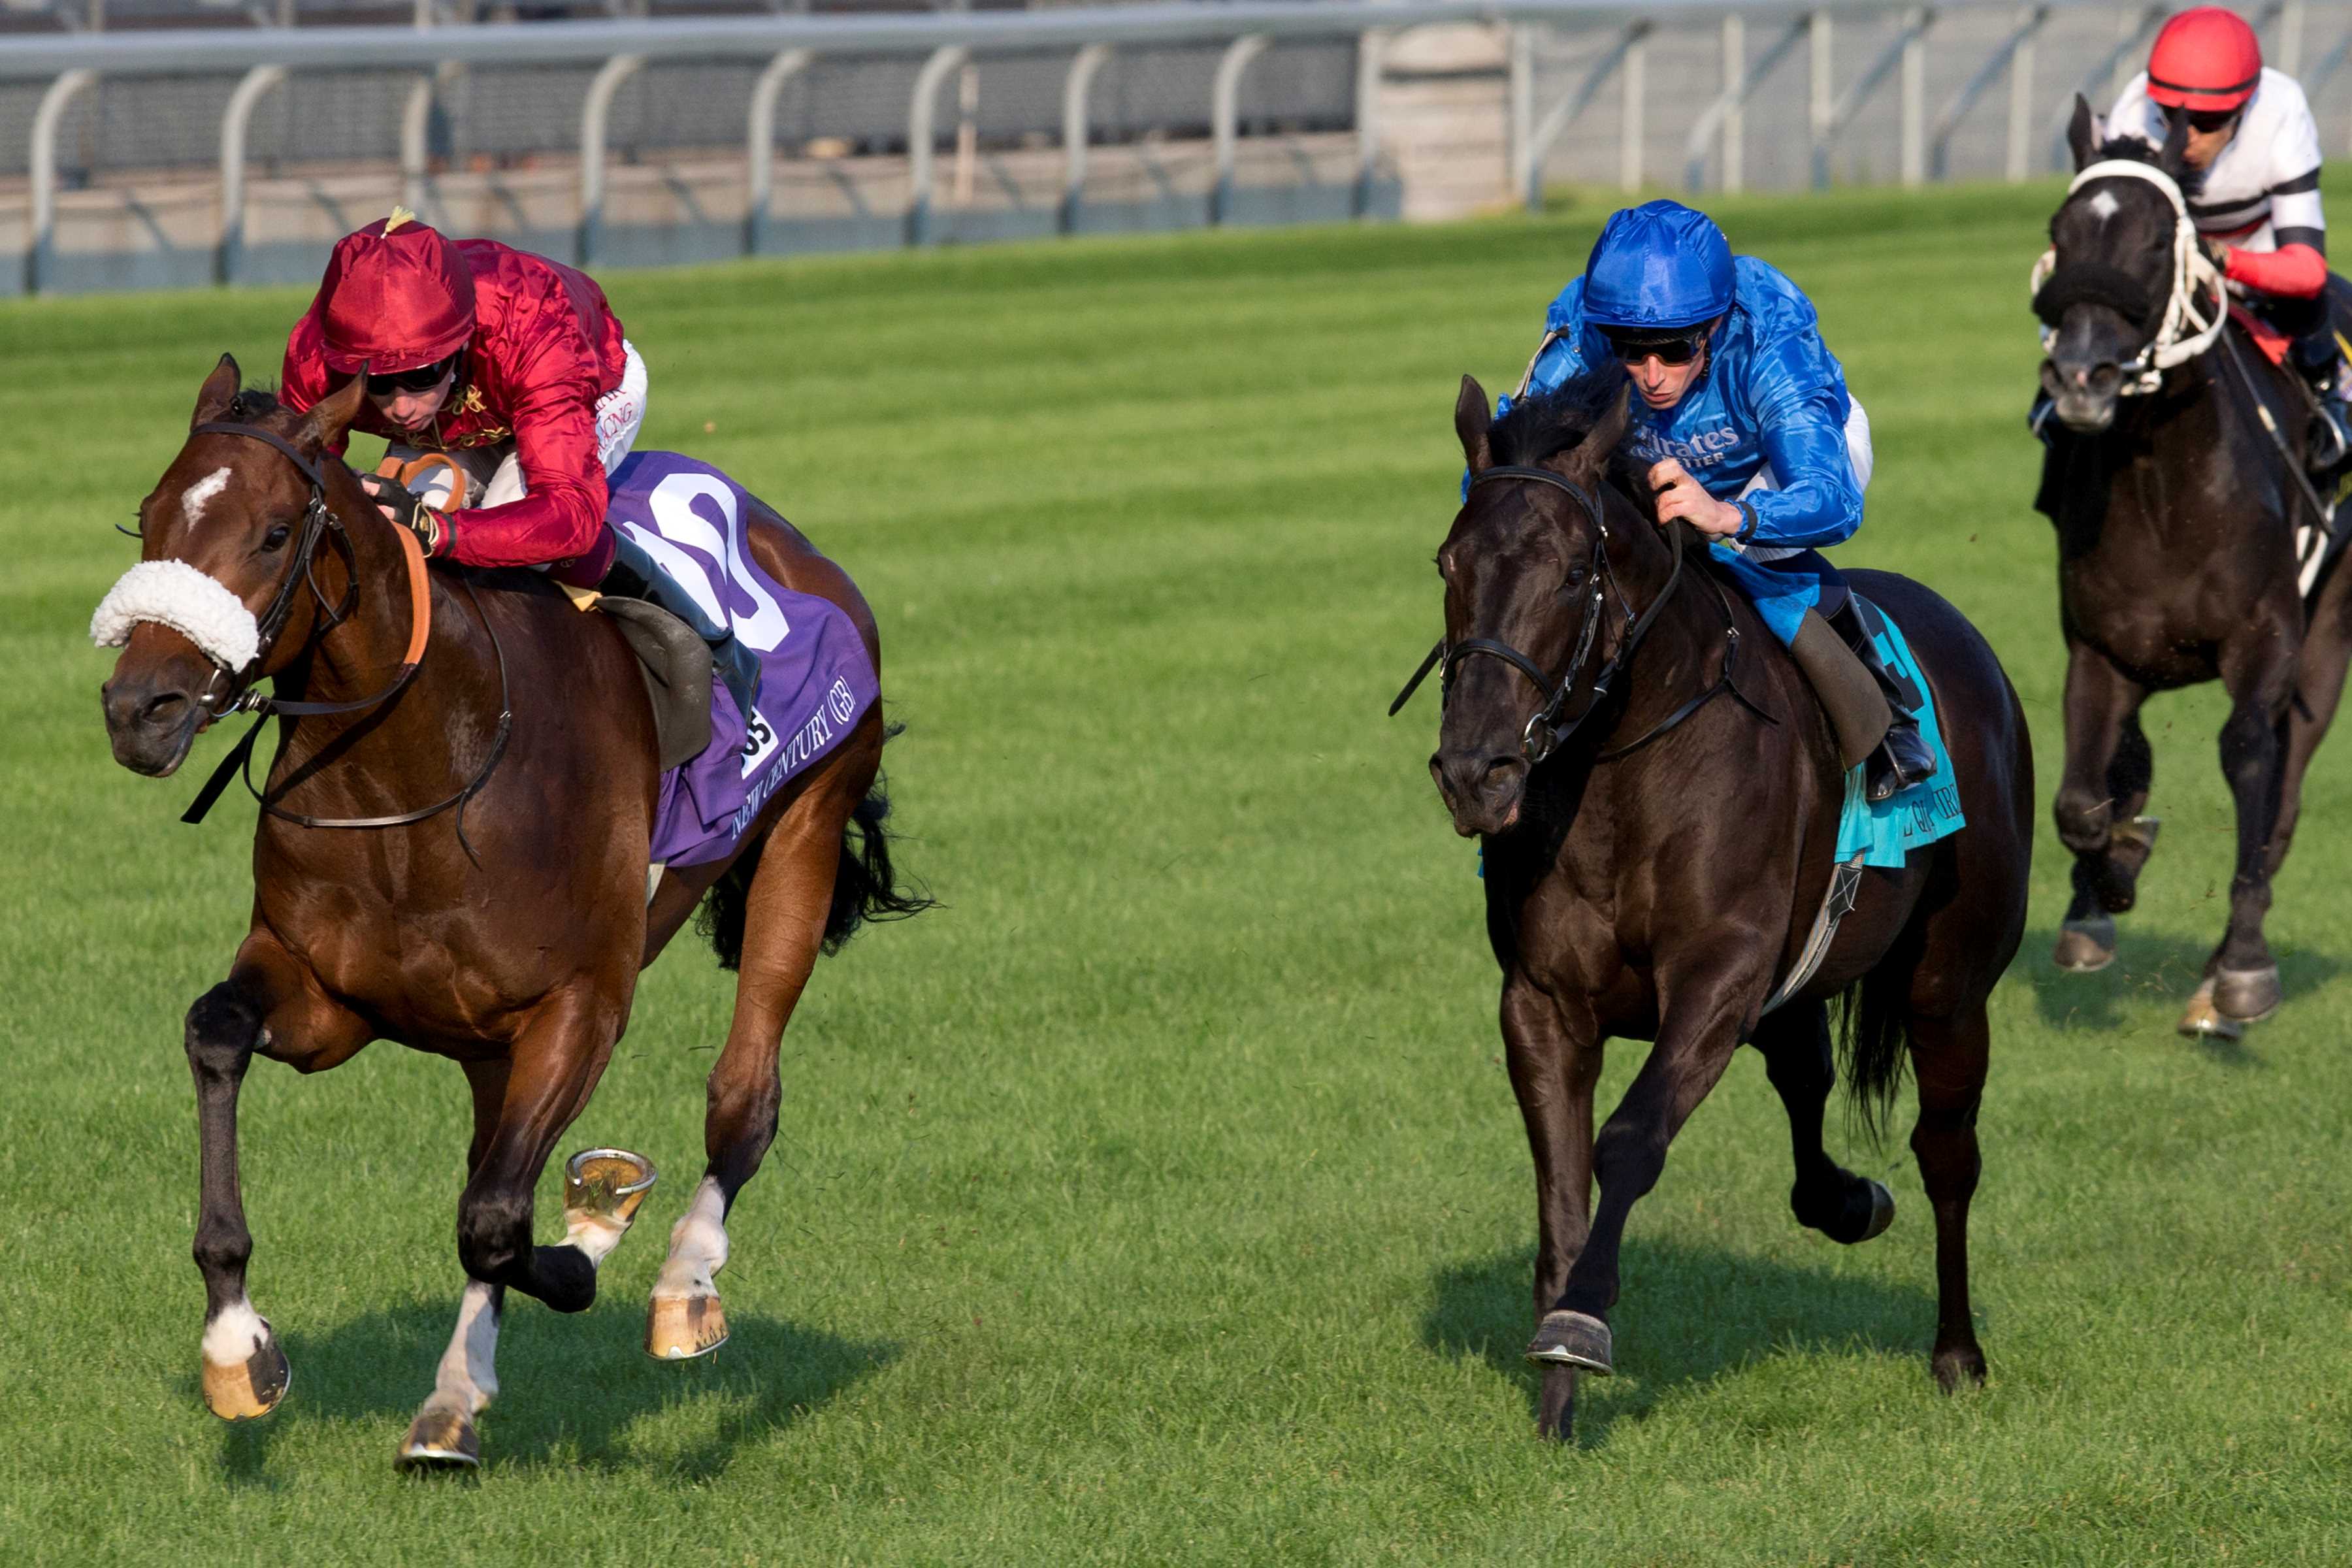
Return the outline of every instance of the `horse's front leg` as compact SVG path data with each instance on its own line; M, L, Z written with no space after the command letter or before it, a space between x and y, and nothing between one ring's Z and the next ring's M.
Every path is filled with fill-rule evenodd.
M1592 1169L1594 1088L1602 1064L1603 1046L1588 1022L1581 1031L1571 1027L1558 1004L1515 968L1502 988L1500 1020L1510 1079L1526 1126L1538 1187L1538 1249L1534 1279L1535 1311L1538 1321L1559 1298L1589 1233ZM1538 1410L1539 1429L1549 1436L1571 1425L1576 1373L1571 1365L1548 1367Z
M247 1295L246 1273L253 1245L242 1206L237 1142L237 1112L243 1078L257 1050L307 1071L332 1066L357 1051L370 1037L365 1024L322 994L310 973L265 933L256 932L244 943L230 976L197 1000L185 1017L184 1046L194 1080L200 1139L200 1214L193 1251L205 1285L207 1302L202 1348L204 1396L215 1414L227 1420L258 1416L273 1409L289 1386L290 1368L268 1322L255 1310Z
M2220 735L2221 763L2236 806L2237 848L2229 923L2209 967L2211 1004L2224 1019L2243 1024L2268 1016L2280 1003L2284 990L2263 930L2272 897L2269 871L2272 833L2278 820L2285 761L2284 721L2294 686L2299 639L2283 627L2257 628L2223 650L2221 674L2232 700L2232 710Z
M1835 1079L1827 1002L1795 1002L1759 1022L1750 1040L1766 1058L1768 1077L1789 1115L1795 1174L1790 1206L1800 1223L1845 1245L1858 1244L1884 1233L1895 1216L1894 1199L1882 1184L1845 1170L1828 1156L1823 1142L1824 1109Z
M731 1028L709 1080L706 1116L706 1173L671 1233L669 1253L654 1286L648 1308L646 1353L661 1360L687 1360L714 1351L730 1334L714 1279L730 1256L726 1220L738 1193L758 1170L776 1133L782 1094L778 1054L781 1038L821 950L842 848L842 827L857 796L836 788L810 790L795 800L768 837L746 896L744 939Z
M469 1278L462 1295L457 1326L436 1370L435 1389L419 1411L399 1449L399 1468L469 1468L478 1464L479 1447L476 1419L499 1393L494 1360L505 1295L504 1286ZM510 1063L502 1057L463 1063L472 1100L473 1133L467 1162L469 1179L478 1171L495 1136L507 1093Z
M1613 1368L1612 1342L1607 1317L1620 1292L1620 1247L1632 1205L1655 1185L1672 1138L1721 1076L1738 1043L1743 1015L1768 979L1753 957L1730 955L1709 970L1685 974L1671 984L1661 975L1662 1015L1657 1041L1593 1144L1593 1165L1601 1195L1584 1247L1570 1268L1566 1286L1541 1322L1527 1353L1534 1361L1608 1374ZM1567 1438L1570 1426L1563 1419L1556 1435Z
M2137 717L2148 690L2122 674L2098 649L2076 641L2071 647L2064 694L2066 757L2053 813L2060 838L2075 857L2074 891L2053 956L2058 968L2083 973L2103 969L2114 960L2116 938L2114 916L2134 906L2137 877L2154 846L2156 823L2141 816L2152 775L2152 753Z

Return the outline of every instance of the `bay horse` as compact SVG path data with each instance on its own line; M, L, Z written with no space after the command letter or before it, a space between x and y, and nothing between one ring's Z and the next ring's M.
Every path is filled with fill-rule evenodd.
M2317 508L2300 472L2306 421L2281 416L2308 403L2295 375L2251 346L2238 324L2224 321L2183 202L2196 180L2184 157L2185 127L2158 150L2131 136L2104 142L2088 105L2078 97L2069 133L2077 178L2050 225L2053 247L2037 273L2036 310L2046 324L2042 388L2053 402L2039 499L2057 534L2061 626L2068 654L2063 705L2067 755L2053 808L2059 837L2074 856L2073 893L2053 958L2062 970L2090 973L2116 957L2116 916L2131 910L2158 825L2147 816L2154 763L2139 711L2151 693L2221 679L2232 704L2220 736L2220 762L2233 798L2237 831L2228 920L2179 1029L2231 1037L2280 1005L2284 989L2263 931L2273 880L2293 839L2304 775L2331 721L2352 656L2352 605L2344 572L2321 575L2306 606L2296 535Z
M1628 381L1613 361L1490 422L1486 392L1465 376L1454 416L1471 482L1436 562L1444 584L1444 711L1431 772L1458 833L1481 837L1488 939L1502 972L1500 1029L1535 1164L1538 1228L1530 1358L1545 1366L1539 1430L1569 1438L1578 1373L1613 1370L1610 1311L1620 1295L1620 1246L1631 1208L1660 1178L1669 1143L1746 1042L1759 1048L1790 1121L1797 1221L1848 1245L1879 1235L1894 1216L1885 1188L1834 1163L1822 1144L1825 1105L1835 1079L1828 1002L1850 991L1845 1047L1848 1090L1870 1120L1889 1107L1907 1048L1920 1108L1911 1139L1935 1217L1938 1307L1931 1370L1946 1389L1986 1376L1968 1294L1967 1215L1980 1169L1976 1123L1990 1047L1986 1002L2022 937L2032 841L2030 738L2019 703L1993 651L1952 605L1914 581L1880 572L1848 574L1906 634L1943 724L1967 826L1887 870L1864 870L1820 967L1775 1011L1767 1003L1794 972L1831 883L1845 775L1835 739L1803 677L1744 596L1709 579L1700 547L1659 528L1643 469L1619 449L1628 426ZM1627 1093L1595 1136L1592 1110L1606 1039L1654 1041Z
M236 1131L240 1085L255 1054L310 1073L338 1066L380 1037L457 1060L471 1089L473 1128L456 1234L466 1280L451 1344L398 1456L404 1468L477 1464L476 1417L497 1392L493 1356L505 1290L518 1289L567 1313L592 1304L599 1265L627 1228L654 1172L643 1157L607 1149L575 1157L568 1175L564 1242L533 1244L534 1188L556 1141L586 1104L628 1019L636 979L708 895L722 962L739 970L733 1022L709 1081L705 1173L677 1226L649 1307L648 1351L669 1359L705 1352L727 1333L712 1277L727 1260L726 1215L774 1138L781 1100L779 1039L820 952L835 949L864 920L920 907L895 886L877 774L885 736L878 700L820 763L775 794L728 859L665 872L648 896L648 846L658 785L653 715L630 650L603 616L582 614L536 574L432 570L332 456L364 393L361 379L299 416L249 390L225 355L198 392L189 437L139 510L142 560L187 576L189 616L243 625L247 644L225 658L162 619L137 620L100 697L116 761L141 774L170 776L215 718L262 699L256 682L272 680L283 718L255 834L251 924L225 978L194 1003L184 1031L198 1105L202 1205L193 1250L206 1289L203 1390L214 1413L231 1419L266 1415L285 1394L291 1373L275 1332L247 1296L251 1239L241 1205ZM751 551L778 582L840 606L879 670L876 622L851 579L772 510L752 507Z

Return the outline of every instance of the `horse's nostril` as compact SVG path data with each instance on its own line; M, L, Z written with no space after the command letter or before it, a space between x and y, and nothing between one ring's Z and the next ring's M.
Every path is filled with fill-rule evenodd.
M142 723L153 723L164 719L185 702L186 699L183 693L173 691L157 694L142 705L139 712L139 721Z

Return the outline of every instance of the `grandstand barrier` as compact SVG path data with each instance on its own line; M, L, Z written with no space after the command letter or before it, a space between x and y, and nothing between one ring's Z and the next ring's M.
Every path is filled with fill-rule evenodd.
M2101 101L2136 65L2166 6L2084 0L1235 0L929 13L643 16L444 26L420 3L416 26L163 26L0 37L0 136L26 105L22 181L0 175L1 292L292 280L314 276L332 238L399 200L439 222L589 264L656 264L719 257L1210 225L1433 216L1542 201L1547 183L1565 177L1639 189L1661 163L1654 142L1679 137L1681 184L1693 190L1881 179L1915 185L1968 170L2018 180L2063 158L2063 115L2078 89ZM2304 78L2316 108L2352 51L2352 5L2273 0L2252 12L2275 64L2298 71L2309 13L2330 12L2341 32ZM1126 68L1122 100L1151 97L1147 63L1189 48L1213 58L1204 98L1128 112L1124 137L1094 134L1101 79ZM678 132L657 163L614 153L617 106L634 91L641 123L683 103L704 123L740 111L740 153L708 132ZM519 81L531 84L519 152L452 156L446 122L459 97L496 109ZM858 72L865 95L903 91L894 121L862 108L856 135L826 135L813 78ZM985 132L973 109L982 70L1032 83ZM215 82L234 82L218 109L209 180L192 165L190 142ZM1263 61L1319 48L1280 83L1244 105ZM800 93L800 156L779 158L779 102ZM560 148L545 133L577 73L576 140ZM279 130L256 179L256 117L275 106ZM1974 110L2005 83L2009 110L1996 130ZM103 127L89 106L111 86L131 94ZM293 114L289 96L306 88L333 112ZM951 145L952 188L941 192L942 145ZM372 136L397 152L366 156ZM1613 108L1613 133L1591 122Z

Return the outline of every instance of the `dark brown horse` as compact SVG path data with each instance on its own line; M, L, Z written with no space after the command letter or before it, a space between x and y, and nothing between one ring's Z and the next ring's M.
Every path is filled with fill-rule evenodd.
M2319 578L2306 611L2295 535L2315 509L2298 475L2306 427L2304 390L2229 324L2199 352L2193 336L2165 353L2182 322L2167 306L2212 287L2200 268L2175 266L2194 242L2178 202L2188 170L2179 132L2160 151L2129 137L2101 145L2089 107L2078 100L2070 134L2079 177L2053 221L2049 278L2035 300L2051 331L2041 380L2054 406L2039 501L2057 529L2062 627L2069 656L2064 698L2066 759L2053 809L2060 838L2074 855L2074 892L2053 959L2064 970L2096 971L2115 959L2116 914L2131 910L2157 827L2147 811L2153 756L2138 714L2151 693L2221 679L2231 698L2219 753L2234 801L2238 834L2228 922L2179 1026L2184 1033L2230 1036L2277 1007L2284 992L2263 931L2273 879L2292 840L2304 774L2331 721L2352 655L2352 604L2342 571ZM2266 405L2291 454L2282 458L2255 400Z
M226 356L200 390L190 437L140 509L142 561L185 589L174 616L200 635L140 618L101 695L116 760L149 776L170 775L204 729L265 678L298 716L283 720L255 839L252 923L226 979L192 1005L184 1037L198 1095L202 1194L194 1254L207 1289L203 1377L208 1404L225 1418L264 1415L285 1393L290 1371L274 1333L246 1295L251 1243L239 1196L236 1119L240 1083L255 1054L313 1073L383 1037L456 1059L468 1079L475 1115L457 1237L467 1280L453 1341L400 1455L403 1464L474 1464L477 1415L497 1391L492 1360L504 1290L512 1287L566 1312L591 1305L599 1264L627 1227L653 1173L642 1157L602 1150L573 1160L563 1244L533 1245L533 1188L557 1140L585 1105L628 1019L636 978L709 893L723 959L740 966L734 1021L709 1083L705 1174L677 1226L650 1307L648 1351L666 1358L702 1353L726 1336L712 1276L727 1258L725 1215L772 1141L780 1106L778 1041L820 952L839 945L863 918L914 907L894 889L877 779L885 734L877 703L832 752L766 805L732 860L666 872L647 899L647 853L657 786L653 717L629 650L603 616L583 615L532 574L425 573L400 531L383 520L349 469L326 455L357 412L360 381L299 416L240 386ZM850 579L773 512L756 507L750 536L756 558L782 584L840 605L879 665L875 621ZM339 819L399 816L463 794L462 804L382 831L304 826L280 813ZM218 657L219 623L257 624L258 652ZM419 612L429 608L429 638L404 683Z
M1867 870L1819 969L1775 1012L1766 1003L1798 963L1831 881L1844 774L1837 744L1802 677L1747 602L1708 582L1696 542L1684 554L1656 525L1644 480L1616 453L1628 422L1623 374L1613 363L1490 424L1485 392L1465 377L1454 424L1475 480L1437 559L1444 584L1446 700L1432 772L1460 834L1482 836L1488 935L1503 973L1500 1025L1536 1166L1539 1240L1534 1283L1543 1431L1569 1435L1577 1371L1610 1372L1621 1241L1632 1205L1658 1181L1671 1140L1746 1041L1759 1048L1791 1122L1796 1219L1843 1243L1869 1239L1892 1221L1892 1198L1876 1184L1836 1166L1822 1148L1823 1109L1834 1080L1828 999L1857 987L1847 1040L1850 1090L1867 1111L1892 1099L1906 1043L1921 1110L1911 1141L1936 1217L1938 1310L1931 1367L1947 1389L1986 1372L1969 1307L1966 1225L1979 1167L1975 1125L1990 1047L1985 1001L2019 944L2026 909L2032 770L2025 721L1994 653L1951 605L1907 578L1857 571L1850 583L1896 617L1928 679L1969 826L1889 870ZM1592 1109L1604 1042L1612 1036L1655 1041L1622 1100L1595 1137Z

